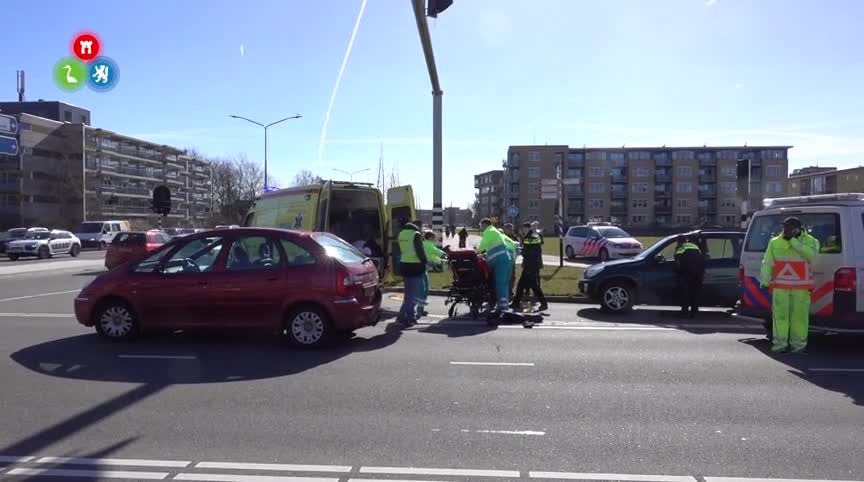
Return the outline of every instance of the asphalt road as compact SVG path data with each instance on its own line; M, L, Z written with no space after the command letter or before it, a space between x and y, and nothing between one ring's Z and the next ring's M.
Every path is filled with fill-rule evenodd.
M821 337L812 340L810 356L771 356L760 329L712 312L682 323L665 310L641 309L626 317L608 318L589 305L553 305L543 323L532 330L506 325L493 330L481 322L444 319L443 300L433 297L429 317L416 327L399 331L388 320L320 351L298 350L275 338L165 335L128 343L106 343L71 318L72 293L93 276L73 269L0 276L0 462L0 478L141 480L149 479L294 481L305 480L594 480L723 481L715 477L864 480L864 359L860 339ZM394 310L400 301L388 295L386 306Z

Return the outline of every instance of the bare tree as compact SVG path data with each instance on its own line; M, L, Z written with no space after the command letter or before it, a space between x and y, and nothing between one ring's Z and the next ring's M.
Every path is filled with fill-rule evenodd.
M292 182L292 186L304 186L316 184L320 183L323 179L319 176L314 174L308 170L302 170L297 172Z

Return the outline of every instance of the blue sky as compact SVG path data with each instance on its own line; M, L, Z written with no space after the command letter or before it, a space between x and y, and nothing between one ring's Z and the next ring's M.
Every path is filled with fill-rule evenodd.
M473 198L473 174L499 167L509 144L543 143L597 146L763 144L791 144L790 166L817 164L845 167L864 164L864 40L860 26L864 3L856 0L821 2L805 0L533 0L460 0L430 24L444 95L444 203L465 207ZM58 99L91 109L93 125L222 157L244 152L252 159L263 159L263 134L258 127L227 117L236 114L267 122L297 113L304 117L270 128L270 173L285 184L300 168L341 179L332 169L371 170L354 178L374 182L381 141L388 171L397 161L401 182L414 184L421 207L431 208L431 91L409 0L368 0L334 105L320 161L318 148L327 106L362 0L297 0L94 2L92 8L83 3L39 0L4 4L3 12L18 22L7 22L0 54L3 100L14 99L14 70L26 70L28 99ZM63 92L53 85L51 69L80 30L91 30L101 37L104 53L117 61L122 72L119 86L109 93Z

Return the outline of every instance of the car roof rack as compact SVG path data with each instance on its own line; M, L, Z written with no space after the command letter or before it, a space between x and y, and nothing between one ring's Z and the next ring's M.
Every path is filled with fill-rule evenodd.
M774 198L767 198L763 200L763 206L767 208L787 206L796 206L812 204L822 204L836 202L864 202L864 193L838 193L831 194Z

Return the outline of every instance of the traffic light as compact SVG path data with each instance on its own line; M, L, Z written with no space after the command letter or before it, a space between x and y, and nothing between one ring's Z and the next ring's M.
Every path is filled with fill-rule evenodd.
M453 0L428 0L427 7L427 17L437 18L437 15L445 10L453 4Z
M164 185L160 185L153 189L152 200L152 204L151 208L156 214L166 215L171 211L171 194L169 188Z

